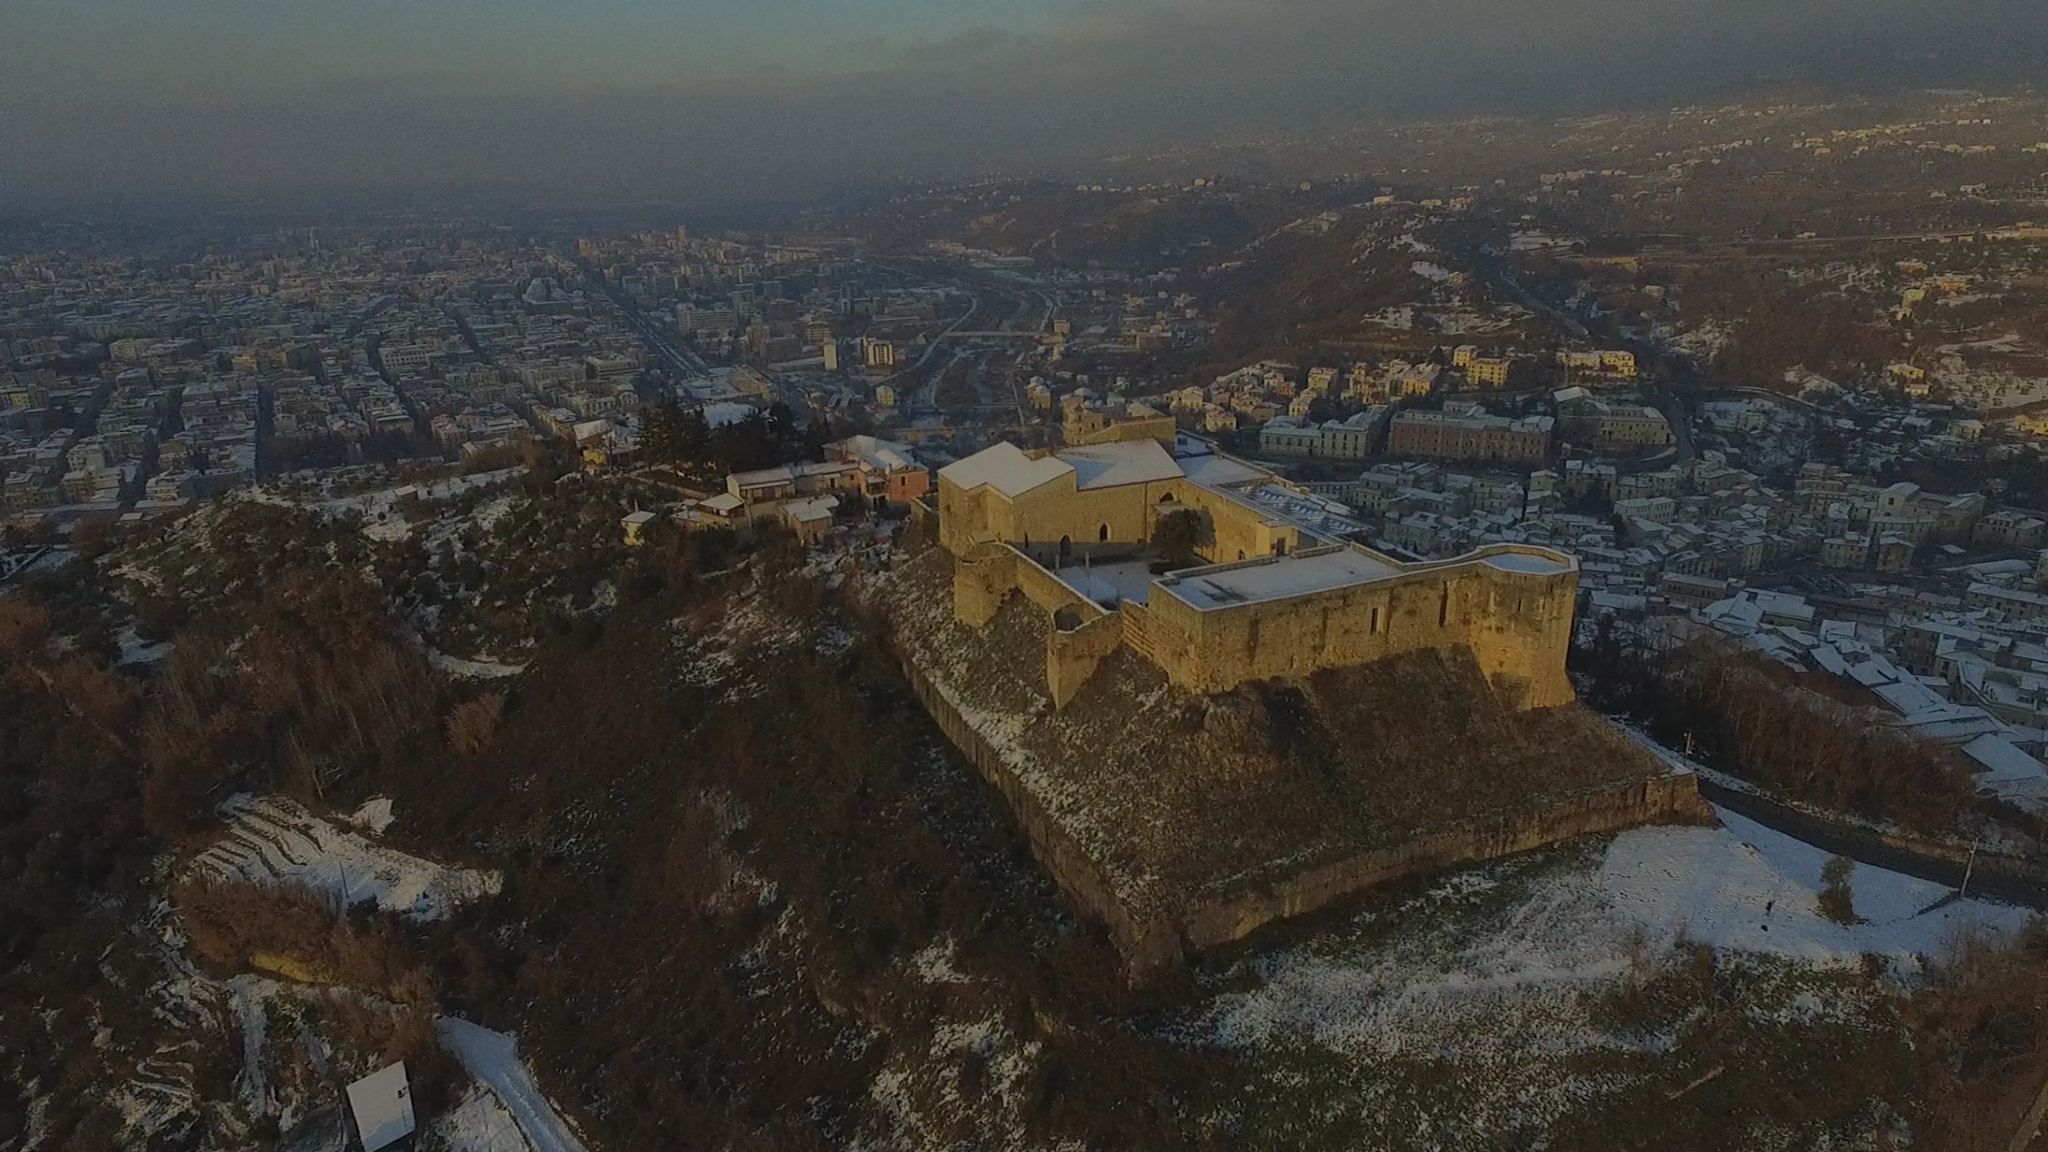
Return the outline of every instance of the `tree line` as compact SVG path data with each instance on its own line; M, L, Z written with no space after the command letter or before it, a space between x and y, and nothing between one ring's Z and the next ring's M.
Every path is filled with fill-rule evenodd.
M1667 652L1658 652L1628 636L1609 619L1603 620L1591 642L1573 651L1573 666L1589 686L1585 697L1594 707L1640 720L1663 744L1690 748L1695 759L1787 797L1936 834L1953 833L1976 799L1969 765L1955 750L1911 736L1870 716L1869 710L1831 699L1800 683L1800 675L1720 636L1701 637Z

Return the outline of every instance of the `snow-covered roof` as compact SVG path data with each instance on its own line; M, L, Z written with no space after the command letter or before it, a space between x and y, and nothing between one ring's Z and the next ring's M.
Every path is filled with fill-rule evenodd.
M1526 574L1551 575L1567 572L1571 569L1570 561L1560 558L1520 552L1505 552L1486 556L1483 561L1487 565L1501 570Z
M971 456L940 469L940 477L968 490L984 486L993 487L1004 495L1014 497L1074 471L1074 466L1052 456L1034 459L1010 442L1000 442Z
M724 402L706 404L702 410L702 416L708 428L717 428L742 423L753 418L757 414L757 409L745 404Z
M783 511L790 519L800 522L812 522L829 519L840 503L835 496L825 495L790 501L783 505Z
M1382 579L1399 574L1397 567L1355 549L1340 549L1302 556L1280 557L1159 581L1159 586L1196 609L1228 608L1243 603L1287 598Z
M1084 490L1114 487L1179 479L1184 475L1182 468L1158 441L1148 439L1139 441L1110 443L1068 449L1058 454L1058 458L1073 467L1077 474L1077 487Z
M2020 749L2002 734L1986 733L1964 744L1961 751L1982 766L1986 784L2036 780L2048 785L2048 772L2038 760Z
M1213 455L1181 457L1179 464L1187 478L1197 484L1206 487L1227 486L1265 478L1270 475L1256 468L1225 457Z

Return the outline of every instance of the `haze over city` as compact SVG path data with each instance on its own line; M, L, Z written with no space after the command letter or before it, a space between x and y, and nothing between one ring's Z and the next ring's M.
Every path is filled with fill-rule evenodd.
M1446 1152L2048 1152L2048 0L0 0L0 1152Z
M12 199L487 187L587 197L705 197L843 189L876 180L1065 164L1114 150L1217 143L1269 133L1439 115L1586 112L1675 104L1762 90L1817 92L2042 82L2048 64L2048 10L2030 0L1553 0L1362 0L997 2L764 0L268 3L250 0L149 4L112 0L14 0L0 15L0 194Z

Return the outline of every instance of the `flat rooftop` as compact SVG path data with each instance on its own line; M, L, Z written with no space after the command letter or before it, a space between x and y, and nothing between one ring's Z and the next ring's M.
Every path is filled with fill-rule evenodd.
M1242 604L1289 598L1388 578L1401 574L1400 567L1354 550L1344 549L1301 556L1274 557L1159 581L1159 588L1199 610L1226 608Z
M1561 574L1571 569L1570 562L1562 559L1526 553L1515 553L1511 552L1491 555L1482 558L1481 562L1504 571L1541 575Z
M1146 605L1154 578L1147 560L1138 559L1059 568L1055 574L1060 581L1084 597L1107 609L1114 610L1126 601Z
M1376 581L1428 569L1431 565L1405 565L1351 548L1317 549L1290 556L1267 557L1208 570L1156 578L1158 588L1199 610L1219 609L1250 603L1283 599ZM1533 575L1556 575L1572 571L1573 562L1567 558L1517 552L1503 552L1452 563L1481 563L1502 571Z

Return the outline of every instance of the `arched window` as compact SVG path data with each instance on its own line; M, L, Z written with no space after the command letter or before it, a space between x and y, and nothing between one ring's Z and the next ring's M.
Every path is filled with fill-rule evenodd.
M1157 503L1163 504L1176 503L1177 499L1174 493L1169 490L1162 495Z
M1099 542L1108 542L1110 538L1110 529L1106 524L1100 525L1098 537Z
M1063 535L1060 539L1058 547L1058 559L1060 564L1064 565L1070 557L1072 549L1072 541L1070 537Z
M1449 590L1447 582L1442 588L1440 599L1439 622L1440 628L1448 625Z

